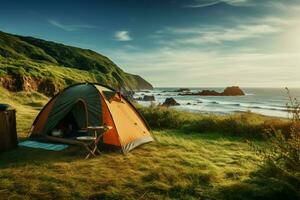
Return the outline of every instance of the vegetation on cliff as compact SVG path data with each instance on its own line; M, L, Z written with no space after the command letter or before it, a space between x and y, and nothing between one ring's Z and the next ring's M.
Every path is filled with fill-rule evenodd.
M125 72L108 58L100 54L90 50L73 47L34 38L18 36L0 32L0 81L4 87L13 91L25 90L28 88L41 92L47 95L51 95L62 88L73 83L86 81L93 82L97 82L117 88L134 89L151 89L152 85L137 75L133 75ZM52 84L52 88L44 87Z

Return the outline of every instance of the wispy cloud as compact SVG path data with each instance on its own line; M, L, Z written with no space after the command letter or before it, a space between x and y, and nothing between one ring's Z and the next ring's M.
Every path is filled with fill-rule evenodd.
M49 18L48 23L56 27L66 31L74 31L84 29L91 29L96 28L96 26L88 24L74 24L70 25L64 24L55 20L51 19L50 20Z
M247 21L235 20L234 25L229 27L222 25L206 25L186 27L167 27L164 29L157 31L156 33L159 37L158 43L171 46L173 47L177 45L190 45L213 44L220 44L224 42L235 42L245 40L253 39L263 37L277 33L283 32L288 28L297 25L298 20L294 19L287 19L271 17L260 18L259 22L256 18Z
M296 74L300 73L299 62L300 64L300 50L296 38L300 30L297 25L299 24L297 17L283 17L270 15L258 18L258 17L243 19L231 19L230 26L210 24L186 27L168 27L155 32L156 39L160 45L155 48L144 51L126 50L121 50L108 53L119 65L124 67L128 71L132 73L140 74L156 86L185 86L189 87L194 86L215 86L238 85L246 87L282 87L286 86L293 87L300 85L300 82ZM258 45L254 42L256 38L265 38L268 42ZM249 41L249 45L244 45L239 42ZM168 74L168 79L164 79L164 74ZM232 43L228 49L228 42ZM282 38L287 34L287 39ZM292 32L295 36L290 36ZM295 48L291 48L294 44Z
M126 71L133 73L139 74L152 82L156 86L184 86L195 87L204 86L217 87L236 84L241 86L254 87L280 87L289 86L294 87L300 84L296 74L300 74L300 68L297 66L300 61L300 53L262 53L254 52L250 53L244 52L231 52L225 55L221 52L215 51L203 51L195 48L191 49L184 48L180 49L174 49L162 48L145 52L135 51L137 52L123 51L116 51L109 53L120 66L124 66ZM168 79L163 78L163 74L168 74Z
M274 33L281 31L279 28L268 25L240 25L232 28L212 27L208 28L190 29L179 30L173 29L171 32L182 35L182 32L186 36L180 39L176 39L174 42L178 44L194 44L196 45L208 43L213 43L217 44L228 41L239 41L241 40L255 38Z
M133 39L131 38L128 31L117 31L115 34L115 39L118 41L129 41Z
M246 6L253 5L253 2L250 0L195 0L194 2L185 6L185 7L192 8L200 8L212 6L221 3L225 3L232 6Z
M300 72L299 64L300 62L300 48L298 37L300 33L298 7L296 8L293 4L285 5L284 2L275 4L271 4L272 0L226 1L212 1L201 1L203 8L204 7L224 2L234 6L262 6L275 9L270 13L266 12L262 14L257 14L244 17L235 16L231 16L218 21L209 20L197 21L179 25L175 25L163 28L156 31L151 35L151 39L156 43L145 50L124 49L120 49L109 52L110 57L127 71L137 74L140 74L156 86L166 87L170 86L189 87L196 87L203 86L214 87L230 85L238 85L246 87L299 87L300 81L297 76ZM167 73L168 79L164 78ZM200 1L193 1L196 3Z
M263 7L267 7L276 9L280 10L280 9L284 10L288 10L292 11L293 10L298 10L299 12L299 1L297 0L287 0L283 1L271 0L195 0L190 3L184 6L184 7L189 8L201 8L213 6L222 3L224 3L231 6L238 7L252 6Z

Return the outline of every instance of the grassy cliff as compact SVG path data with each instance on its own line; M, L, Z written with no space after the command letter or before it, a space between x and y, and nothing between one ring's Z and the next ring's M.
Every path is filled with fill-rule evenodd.
M8 34L9 33L0 32L0 77L2 77L1 82L21 82L25 78L29 84L37 85L41 84L42 80L50 82L58 89L62 88L73 83L85 81L97 82L117 88L121 87L128 89L151 89L152 87L150 83L149 83L139 76L126 73L107 57L93 51L56 43L30 37L26 37ZM16 91L24 89L21 85L21 88L15 88ZM5 83L1 85L9 85L9 83Z

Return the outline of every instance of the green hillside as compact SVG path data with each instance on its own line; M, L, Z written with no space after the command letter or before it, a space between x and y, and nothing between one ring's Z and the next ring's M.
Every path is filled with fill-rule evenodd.
M128 89L148 89L152 88L151 84L146 81L139 76L126 73L108 58L100 54L90 50L78 48L34 38L13 35L6 33L0 31L0 76L0 80L4 86L3 82L23 82L15 79L23 79L24 76L30 79L29 84L37 85L41 84L42 80L50 80L55 87L59 90L61 88L73 83L85 81L97 82L111 86L116 88L120 87ZM22 86L17 86L19 87L11 89L14 91L22 90Z

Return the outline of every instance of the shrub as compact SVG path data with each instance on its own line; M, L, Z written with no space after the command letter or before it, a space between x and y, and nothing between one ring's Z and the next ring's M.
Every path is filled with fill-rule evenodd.
M287 91L290 101L287 105L288 110L290 115L290 121L288 127L289 131L288 134L283 134L282 129L276 129L274 126L267 130L266 137L270 144L264 149L258 149L259 154L262 155L264 162L273 167L288 171L290 173L300 173L300 104L296 98L292 98L288 89Z
M137 105L138 110L142 113L151 128L156 129L179 129L185 132L196 132L200 133L205 132L218 132L235 136L239 136L249 138L253 138L262 139L266 129L267 130L271 128L271 127L275 127L283 131L284 134L288 134L291 125L289 121L282 119L276 119L268 117L264 117L260 115L249 112L236 114L230 114L222 116L220 115L207 115L199 113L194 113L183 111L176 110L172 108L165 107L152 104L151 106L145 107Z
M297 195L300 196L299 187L300 189L300 117L300 104L296 99L292 98L290 94L288 88L287 90L290 101L287 105L287 108L290 114L290 120L288 124L283 127L288 129L288 132L284 134L281 129L278 129L273 126L266 131L265 138L268 142L266 146L260 147L252 143L249 144L255 149L258 154L262 159L262 163L260 173L260 179L267 180L270 176L274 179L279 180L286 183L291 185L296 191L298 191ZM278 125L277 121L274 125Z
M185 113L164 107L160 106L156 106L152 104L150 107L139 107L139 109L142 113L146 120L152 128L161 129L166 128L170 129L174 129L181 128L181 126L187 122L188 118L188 117Z
M186 132L214 132L218 131L218 123L217 119L213 116L207 116L205 117L200 118L196 118L187 123L182 125L181 129L185 131Z
M252 182L263 184L268 183L267 192L264 196L270 199L300 199L300 117L300 104L296 99L291 97L288 88L287 90L290 101L287 105L290 116L289 122L284 124L280 121L276 120L272 121L268 121L270 127L266 129L265 138L267 141L266 145L262 146L258 146L251 142L250 144L258 154L262 160L261 169L254 173ZM284 129L285 133L282 130Z

